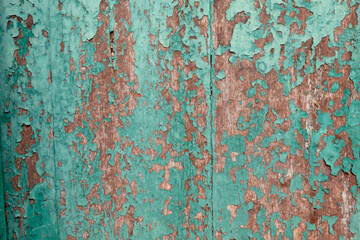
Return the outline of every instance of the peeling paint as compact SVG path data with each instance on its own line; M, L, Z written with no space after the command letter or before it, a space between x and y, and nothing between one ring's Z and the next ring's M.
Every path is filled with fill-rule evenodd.
M1 168L1 239L188 239L360 239L360 234L360 82L358 41L359 31L359 1L282 1L256 0L164 1L66 0L33 2L21 0L2 2L0 31L1 71Z

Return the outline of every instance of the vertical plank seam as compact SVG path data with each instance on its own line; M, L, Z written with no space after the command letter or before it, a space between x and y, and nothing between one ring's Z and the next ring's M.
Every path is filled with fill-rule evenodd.
M209 58L210 66L209 70L210 72L209 76L210 100L210 153L211 161L210 159L211 165L211 235L213 240L214 238L214 204L213 199L214 189L214 159L213 134L214 130L213 117L213 88L212 90L213 85L214 71L213 60L214 62L213 53L213 40L212 42L213 34L212 30L213 16L212 6L213 4L213 0L209 0L209 12L208 29L209 35L208 33Z

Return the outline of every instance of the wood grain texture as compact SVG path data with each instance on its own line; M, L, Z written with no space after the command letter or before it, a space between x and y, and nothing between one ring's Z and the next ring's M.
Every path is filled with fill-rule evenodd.
M360 137L359 1L215 0L208 1L82 0L35 1L9 0L0 4L1 100L1 169L0 230L3 239L360 239Z

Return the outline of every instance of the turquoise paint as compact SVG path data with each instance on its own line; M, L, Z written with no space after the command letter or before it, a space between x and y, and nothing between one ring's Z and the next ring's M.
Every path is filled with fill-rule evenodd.
M291 193L294 193L297 189L301 190L303 189L302 178L301 173L295 176L291 179L290 190Z
M330 234L334 235L335 233L333 227L333 226L336 222L339 219L335 216L323 216L323 221L327 221L329 226L329 230Z
M350 186L354 205L348 216L341 216L351 224L346 234L356 239L360 237L359 216L360 149L359 52L356 46L359 30L357 22L341 24L352 10L359 16L357 1L341 2L334 0L309 2L259 1L258 5L242 0L232 1L225 12L224 21L233 22L232 37L225 46L215 42L218 9L214 8L216 1L190 1L183 3L163 1L103 1L42 1L35 3L20 0L3 3L1 13L0 40L2 84L1 95L1 185L0 213L7 212L7 219L2 218L1 237L5 239L64 239L68 238L111 239L154 239L173 234L179 239L214 238L219 234L226 239L248 237L261 239L265 236L294 239L294 232L300 227L304 240L313 232L341 237L335 230L334 225L343 226L339 216L321 214L322 222L327 221L330 233L325 233L319 224L310 222L307 216L295 214L302 203L314 211L326 210L332 195L337 194L331 185L344 181L342 176L354 177L357 185ZM333 49L329 55L316 49L326 37L328 41L324 48ZM244 23L235 19L242 11L250 18ZM253 63L256 70L243 67L237 63ZM300 11L309 11L307 18L301 18ZM304 30L298 32L291 30L305 24ZM233 84L221 88L230 78ZM352 53L350 58L342 57L347 51ZM257 42L268 37L263 46ZM291 212L291 216L283 217L284 212ZM339 209L349 203L338 203Z

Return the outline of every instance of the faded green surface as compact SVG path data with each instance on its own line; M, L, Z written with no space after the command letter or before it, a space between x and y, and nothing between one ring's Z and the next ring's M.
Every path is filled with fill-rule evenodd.
M6 239L245 239L284 239L360 239L360 136L359 5L359 1L244 1L86 1L62 0L56 1L34 1L1 1L0 65L1 69L1 189L1 238Z

